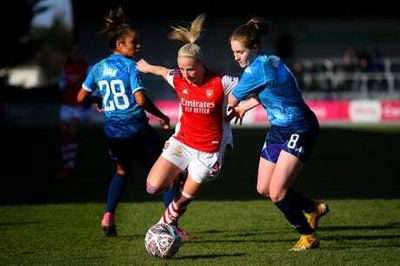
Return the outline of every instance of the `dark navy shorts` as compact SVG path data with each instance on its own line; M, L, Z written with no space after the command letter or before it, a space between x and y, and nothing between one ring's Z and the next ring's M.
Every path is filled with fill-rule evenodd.
M314 126L312 126L305 129L304 128L292 127L292 128L272 126L271 127L266 136L266 139L260 156L265 159L271 162L276 163L280 154L281 150L283 150L295 156L300 159L303 163L306 163L310 156L318 138L319 134L319 127L317 124Z
M107 143L108 141L110 159L117 161L120 164L127 170L135 158L147 169L148 171L158 158L162 151L163 144L158 133L152 128L150 128L142 133L133 137L125 138L107 138Z

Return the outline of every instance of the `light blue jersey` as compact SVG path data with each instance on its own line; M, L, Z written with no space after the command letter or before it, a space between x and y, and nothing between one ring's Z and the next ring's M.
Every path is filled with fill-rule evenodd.
M136 68L136 62L121 55L113 54L97 63L90 71L83 84L84 89L91 93L98 89L102 98L102 108L104 112L105 132L106 136L110 138L122 138L134 136L148 128L148 119L143 108L137 104L133 94L138 90L144 89L138 70Z
M315 122L315 117L302 98L301 91L293 74L279 57L260 53L244 71L237 85L233 91L233 95L239 100L245 100L250 94L256 94L267 112L270 123L274 126L284 127L293 126L300 127L307 126Z

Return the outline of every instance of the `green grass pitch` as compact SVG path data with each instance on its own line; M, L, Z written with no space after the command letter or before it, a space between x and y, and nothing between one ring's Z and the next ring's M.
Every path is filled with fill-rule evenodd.
M3 152L0 194L0 212L2 216L0 223L0 265L270 265L398 265L400 254L400 167L398 152L400 148L400 126L388 127L322 128L320 140L313 155L296 182L298 188L312 197L325 200L331 206L331 212L321 219L318 234L321 239L321 249L298 253L287 252L297 239L297 235L270 201L257 195L255 187L258 156L266 131L262 129L234 129L235 149L227 153L224 166L219 178L205 186L201 194L191 205L181 220L181 225L195 235L197 239L184 242L176 256L169 260L157 260L147 254L144 247L144 236L148 227L157 221L162 213L161 196L148 196L145 191L145 172L134 165L138 170L132 174L117 213L118 238L104 238L101 233L100 222L105 203L108 181L112 171L112 166L107 157L101 127L83 127L80 137L81 143L78 166L79 178L60 182L54 181L58 159L58 137L56 128L4 128L2 142ZM173 132L161 133L164 138Z

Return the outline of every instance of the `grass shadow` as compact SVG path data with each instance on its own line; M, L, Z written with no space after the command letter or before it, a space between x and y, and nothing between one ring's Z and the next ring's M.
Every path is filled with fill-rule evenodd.
M112 174L112 164L108 159L102 129L98 127L86 127L81 130L78 169L79 178L57 182L55 178L58 164L59 144L57 128L18 128L4 127L2 142L3 153L7 155L1 162L2 168L0 194L0 204L72 203L87 202L105 202L109 179ZM352 128L322 128L319 142L310 160L297 180L296 185L299 189L314 198L334 199L355 198L399 198L400 184L399 180L400 170L396 151L400 149L399 131L400 127L389 130L362 129ZM219 177L205 186L198 200L252 200L261 198L255 190L259 151L263 143L266 130L254 128L244 129L234 128L235 148L226 154L224 166ZM146 172L134 162L134 171L129 180L122 200L138 202L147 201L161 201L161 196L154 197L147 194L145 188ZM173 132L160 132L164 140Z
M184 260L203 259L211 259L222 258L227 257L225 258L234 257L240 257L247 256L247 254L245 253L221 253L219 254L213 254L195 255L185 255L174 258L171 260Z

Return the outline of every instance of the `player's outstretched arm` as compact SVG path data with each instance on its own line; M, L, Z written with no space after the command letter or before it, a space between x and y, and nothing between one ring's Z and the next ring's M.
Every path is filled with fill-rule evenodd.
M137 62L137 69L141 72L145 73L149 73L163 77L166 81L168 73L170 70L162 66L158 66L149 64L146 60L142 59Z

